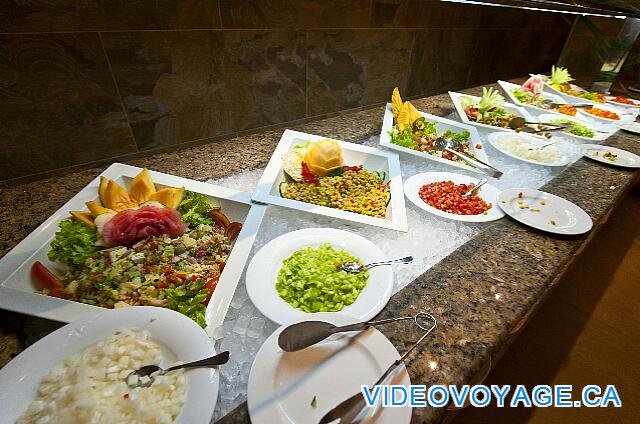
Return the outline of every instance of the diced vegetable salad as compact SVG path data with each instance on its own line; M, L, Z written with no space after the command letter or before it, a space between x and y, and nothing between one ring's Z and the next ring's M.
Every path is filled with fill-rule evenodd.
M305 312L313 313L318 312L336 312L353 303L357 298L366 285L370 274L366 271L355 274L345 272L341 269L341 265L346 262L352 262L363 263L349 252L342 250L334 249L330 243L325 243L316 248L311 247L300 249L284 260L277 279L276 289L280 297L292 306Z

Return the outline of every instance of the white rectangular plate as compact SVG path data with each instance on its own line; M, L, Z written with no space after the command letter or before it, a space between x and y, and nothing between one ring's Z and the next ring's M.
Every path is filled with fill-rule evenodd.
M393 114L390 103L387 103L381 132L380 137L380 145L390 149L424 158L452 166L476 172L481 172L463 162L459 162L453 161L427 153L397 145L392 143L389 133L393 128ZM469 131L470 135L469 143L471 152L479 159L485 163L489 163L482 141L478 132L473 126L426 113L419 112L428 122L435 122L437 133L440 135L449 130L459 133L465 131ZM476 148L479 144L480 148Z
M59 222L69 217L69 211L86 209L85 202L98 199L98 189L100 178L97 177L23 240L0 260L0 308L63 322L71 322L86 314L94 314L102 308L68 300L55 298L37 293L30 274L32 264L38 260L55 272L64 271L62 263L50 261L47 257L51 242L58 228ZM165 187L180 187L215 198L231 221L241 222L243 227L234 245L216 288L207 308L206 321L210 335L212 330L221 325L245 265L266 208L265 206L252 204L248 193L157 172L149 171L152 179L158 189ZM140 172L141 168L115 163L100 174L127 187L132 178Z
M342 150L345 162L348 166L362 165L369 171L384 171L390 180L390 187L391 199L387 209L386 218L377 218L365 215L289 199L281 197L279 193L279 185L286 180L282 167L283 157L292 150L294 146L304 144L309 141L317 141L327 138L286 129L266 168L252 197L254 201L287 207L340 219L402 231L408 231L408 227L404 199L400 169L399 159L397 154L353 143L337 140Z
M587 99L572 95L564 93L561 91L553 87L549 84L545 82L544 87L544 91L557 95L561 97L567 101L567 103L573 104L584 103L590 103L595 105L602 104L602 103L595 102ZM584 92L589 92L581 87L574 84L570 84L572 89Z
M479 101L480 97L449 91L448 93L454 104L456 110L462 122L480 128L496 131L501 131L514 132L511 129L488 125L471 121L468 118L461 104L462 99L466 97ZM510 103L504 103L503 108L508 112L516 116L519 116L523 118L527 121L534 121L533 117L522 107L514 105ZM533 136L543 138L543 136Z
M569 115L563 114L554 110L549 109L545 109L525 103L519 101L512 91L517 88L521 88L522 86L505 81L498 80L498 83L509 99L515 105L523 107L538 113L551 113L570 118L574 118ZM544 92L540 94L541 99L550 100L557 103L569 103L562 97L548 92Z

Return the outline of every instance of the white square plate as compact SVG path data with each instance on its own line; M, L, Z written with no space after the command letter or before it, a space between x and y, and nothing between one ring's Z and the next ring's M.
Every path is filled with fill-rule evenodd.
M38 260L55 272L64 270L61 262L53 262L48 259L47 254L58 227L59 222L69 217L69 212L73 210L85 210L85 202L98 199L99 175L0 260L0 308L63 322L70 322L78 319L84 314L94 314L104 309L95 306L39 294L35 290L30 273L32 264ZM215 198L231 221L241 222L243 227L234 245L216 288L207 308L206 317L207 329L210 335L212 330L221 325L245 265L266 208L265 206L252 204L248 193L157 172L149 171L152 179L158 189L166 187L180 187ZM115 163L100 174L128 187L132 178L140 172L141 168Z
M461 104L462 99L466 97L479 101L480 97L454 92L448 92L448 93L454 104L456 110L462 122L480 128L487 129L493 131L499 131L514 132L512 129L493 126L475 122L469 120ZM502 106L506 111L516 116L519 116L528 121L534 122L534 118L522 107L505 102ZM533 136L546 139L546 137L535 135Z
M435 123L438 136L449 130L459 133L465 131L469 131L470 135L469 144L470 150L477 158L486 163L489 163L482 141L477 130L472 126L448 119L421 112L420 113L427 121ZM419 151L401 146L392 143L389 133L393 128L393 114L390 103L387 103L381 132L380 137L380 145L384 147L449 165L475 172L480 172L463 162L453 161L424 152ZM481 148L475 148L478 144Z
M545 109L522 102L513 94L513 90L521 87L521 86L510 82L498 80L498 83L507 96L509 101L518 106L524 107L535 112L542 113L553 113L565 117L574 118L569 115L563 114L551 109ZM558 103L569 103L564 99L557 95L546 92L540 93L540 98Z
M356 213L284 198L279 195L279 185L286 180L282 167L283 157L292 150L294 146L321 140L327 138L286 129L266 168L252 197L254 201L287 207L317 214L406 232L408 228L400 168L399 159L397 154L353 143L337 140L342 150L345 162L348 166L362 165L367 169L371 171L385 172L389 181L391 199L387 209L386 218L378 218Z

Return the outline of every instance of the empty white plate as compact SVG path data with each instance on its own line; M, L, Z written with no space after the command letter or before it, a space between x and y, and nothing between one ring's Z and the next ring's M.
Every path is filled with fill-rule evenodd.
M327 228L308 228L287 233L272 240L261 248L255 255L248 266L246 276L246 287L249 297L257 308L269 319L280 324L288 323L298 319L314 320L318 313L308 313L293 307L279 296L275 287L283 261L297 251L307 247L316 247L328 242L336 249L346 250L364 263L376 262L395 258L386 257L374 243L356 234L342 230ZM333 314L342 314L364 321L372 318L382 310L390 298L393 287L393 275L391 266L379 266L369 270L369 278L365 287L353 304L346 306L340 311Z
M388 339L374 327L361 333L337 334L322 342L297 352L283 352L276 342L285 325L269 336L256 355L249 375L247 401L251 422L255 424L283 424L316 423L329 411L340 403L361 390L361 385L372 385L400 355ZM406 407L379 408L369 422L395 424L410 423L412 407ZM327 313L317 313L313 319L332 323L336 325L346 325L357 321L346 316ZM403 365L385 384L410 386L409 376Z
M502 218L504 214L501 209L496 206L498 198L499 190L494 186L488 183L482 186L476 194L483 198L487 203L491 203L492 207L488 210L486 214L470 215L462 215L450 213L440 210L429 205L419 196L419 192L422 187L427 184L437 182L451 181L455 184L468 184L473 183L477 185L480 179L460 174L445 172L428 172L415 175L406 180L404 186L404 192L407 198L417 207L437 216L453 220L468 222L484 222L493 221Z
M579 150L582 155L593 160L610 165L631 168L640 168L640 156L634 154L625 150L613 147L593 144L584 144L579 146ZM607 152L611 152L617 156L615 160L611 160L603 155Z
M522 223L537 229L557 234L574 235L586 233L592 228L593 223L590 217L582 208L563 198L552 194L529 188L513 188L502 191L498 197L500 206L509 216Z

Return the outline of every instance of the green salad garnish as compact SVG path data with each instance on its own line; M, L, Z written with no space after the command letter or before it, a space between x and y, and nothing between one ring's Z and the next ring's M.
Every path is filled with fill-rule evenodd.
M554 119L550 122L557 123L568 123L573 125L573 128L567 132L574 135L590 138L593 138L596 134L594 131L583 125L568 119Z
M424 127L419 131L407 125L401 132L396 125L394 125L393 131L389 131L392 143L400 146L416 150L420 150L418 142L423 136L430 134L436 134L435 123L426 121L423 121Z
M355 274L345 272L341 268L342 263L349 262L362 262L347 251L334 249L330 243L325 243L316 248L311 247L300 249L284 260L277 279L276 289L280 297L292 306L305 312L336 312L353 303L357 298L366 285L369 275L366 271Z
M166 307L172 309L185 315L193 320L202 327L206 327L205 318L206 306L204 302L207 298L209 294L209 289L205 287L206 281L202 278L198 278L193 282L174 288L167 288L160 293L159 298L168 300Z
M190 191L186 191L183 199L180 203L177 209L181 216L182 221L189 224L194 227L201 224L205 224L209 225L213 223L213 219L208 214L209 211L214 208L210 203L208 196Z
M470 132L466 130L461 133L457 133L450 130L448 130L444 133L444 137L450 139L461 141L465 141L469 140L470 134Z
M72 265L80 266L84 264L86 260L102 248L96 246L97 238L97 231L95 227L89 227L81 223L75 219L68 219L60 222L59 229L51 243L51 249L48 253L49 260L59 260Z

